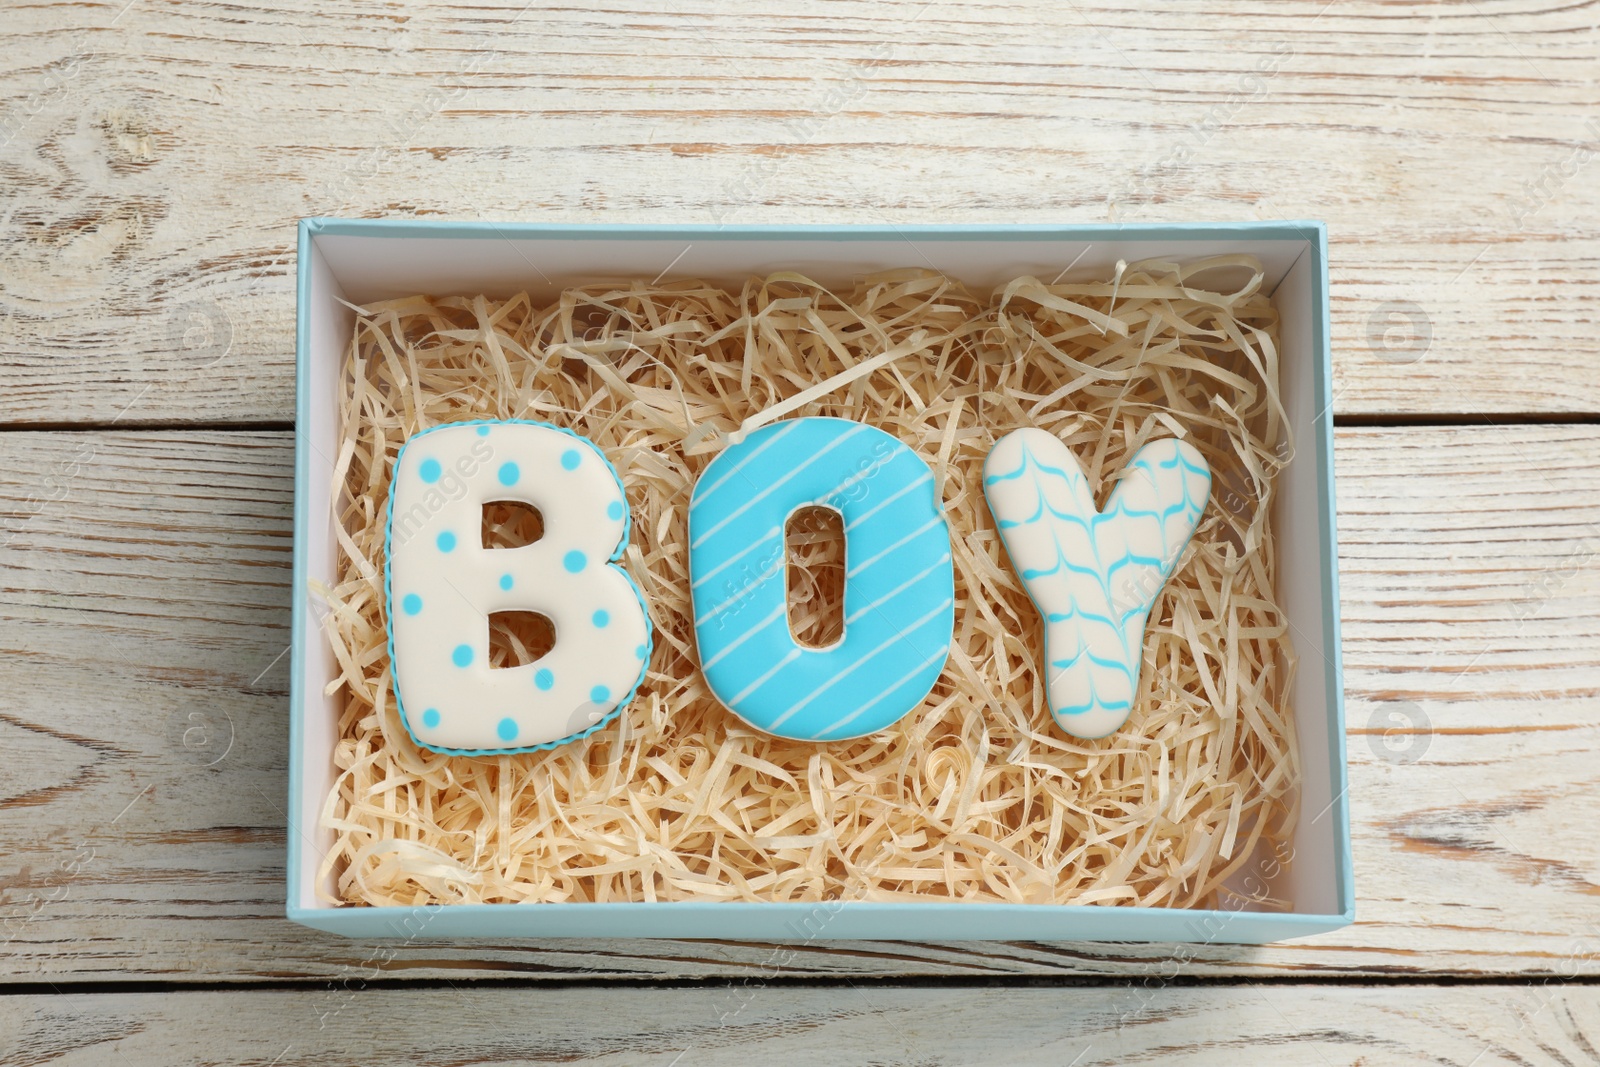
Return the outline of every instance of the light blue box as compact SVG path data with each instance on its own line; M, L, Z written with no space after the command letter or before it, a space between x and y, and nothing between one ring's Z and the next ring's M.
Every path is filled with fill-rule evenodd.
M1335 929L1354 919L1354 890L1349 833L1335 523L1326 230L1320 221L1163 225L746 227L550 225L307 219L299 229L295 528L287 917L297 923L354 937L644 937L798 941L864 938L918 940L982 939L1259 943ZM1287 868L1262 858L1257 882L1295 906L1290 912L972 903L634 903L337 907L319 901L313 880L330 838L316 820L333 781L337 711L322 689L334 675L332 657L316 618L310 580L333 584L331 444L336 438L336 386L355 315L346 304L419 293L551 296L567 285L609 278L695 277L735 283L750 274L797 268L830 285L882 267L931 266L979 288L1028 273L1053 278L1071 263L1074 277L1106 277L1118 260L1184 259L1242 251L1260 257L1281 318L1282 389L1298 453L1281 475L1276 515L1281 600L1290 619L1300 662L1293 690L1303 776L1301 814Z

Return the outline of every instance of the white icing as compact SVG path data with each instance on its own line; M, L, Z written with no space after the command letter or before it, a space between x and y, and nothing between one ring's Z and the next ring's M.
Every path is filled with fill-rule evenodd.
M1081 738L1100 738L1118 729L1131 711L1143 656L1143 635L1151 607L1193 533L1209 497L1210 471L1202 455L1190 445L1171 438L1148 443L1135 454L1109 498L1104 513L1098 511L1082 469L1066 445L1044 429L1028 428L1010 433L995 444L985 464L984 490L1012 562L1045 621L1046 692L1053 715L1066 731Z
M613 468L592 442L563 430L536 422L452 424L412 436L396 463L391 491L387 582L391 656L397 693L406 725L417 742L435 750L473 754L518 751L560 743L588 733L611 718L640 682L650 647L650 628L639 593L629 576L612 562L626 544L629 520L625 496ZM488 615L505 611L538 612L555 624L553 650L530 664L495 670L488 666ZM533 545L487 550L481 544L482 508L493 501L518 501L540 511L545 532Z

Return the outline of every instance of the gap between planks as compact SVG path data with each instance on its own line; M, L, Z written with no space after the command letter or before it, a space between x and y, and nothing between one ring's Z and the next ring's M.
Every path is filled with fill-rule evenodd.
M1360 413L1335 414L1333 421L1335 428L1401 429L1410 427L1455 428L1530 426L1573 426L1600 425L1600 412L1564 412L1473 413L1465 412L1439 413L1422 412L1382 414ZM0 433L169 432L185 433L216 432L293 432L296 424L291 420L184 422L124 419L50 422L18 422L0 423Z

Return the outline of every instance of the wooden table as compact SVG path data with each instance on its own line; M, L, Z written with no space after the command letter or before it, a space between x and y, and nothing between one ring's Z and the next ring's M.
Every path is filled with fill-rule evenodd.
M0 14L0 648L0 1062L97 1064L589 1061L620 1064L879 1063L1593 1063L1600 1057L1600 246L1600 6L1523 1L1242 3L679 0L546 7L517 0L252 4L196 0L37 0ZM812 943L775 973L770 945L723 942L363 943L317 934L283 920L295 219L317 214L606 222L1085 222L1323 217L1332 231L1338 480L1358 924L1334 934L1260 948L1016 943Z

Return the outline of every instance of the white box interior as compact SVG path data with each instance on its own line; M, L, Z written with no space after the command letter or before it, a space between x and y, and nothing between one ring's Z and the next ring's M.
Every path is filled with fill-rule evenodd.
M1315 444L1327 412L1317 409L1313 268L1309 240L1120 240L890 239L842 240L819 237L674 239L660 237L381 237L318 234L310 241L308 424L296 427L310 448L306 506L311 508L308 543L302 546L308 578L332 585L336 579L331 488L338 376L355 315L340 299L359 303L414 294L507 296L525 290L541 301L572 285L627 278L698 278L735 285L748 275L799 269L824 284L837 285L868 271L908 266L933 268L982 290L1024 274L1076 280L1110 277L1118 261L1159 257L1182 260L1246 252L1260 259L1281 316L1282 383L1297 452L1282 476L1274 518L1279 551L1279 595L1291 621L1299 665L1292 692L1302 763L1302 798L1292 861L1272 889L1292 901L1293 913L1329 915L1342 911L1334 784L1344 777L1337 763L1329 683L1338 673L1327 657L1319 509L1324 492ZM334 699L322 694L336 667L323 633L310 629L302 694L304 716L300 810L310 816L321 811L336 774L331 758L339 715ZM332 835L314 825L290 834L290 848L308 848L295 892L303 908L332 907L318 902L314 878Z

